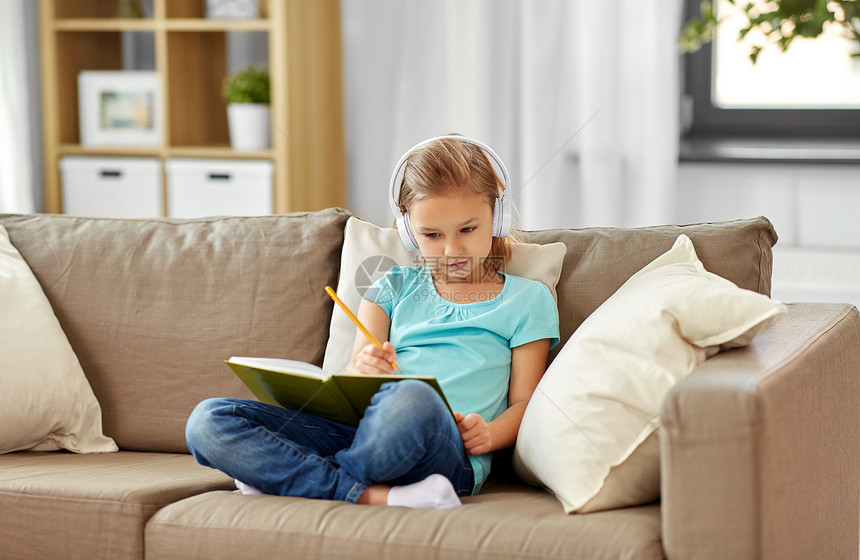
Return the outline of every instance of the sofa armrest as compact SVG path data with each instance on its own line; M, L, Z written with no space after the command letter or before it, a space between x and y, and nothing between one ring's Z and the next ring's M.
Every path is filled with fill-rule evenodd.
M747 348L724 352L707 361L674 387L664 402L660 429L663 538L665 555L670 559L732 558L737 559L828 558L857 558L860 484L860 318L855 307L844 304L803 304L789 304L789 312L770 321Z

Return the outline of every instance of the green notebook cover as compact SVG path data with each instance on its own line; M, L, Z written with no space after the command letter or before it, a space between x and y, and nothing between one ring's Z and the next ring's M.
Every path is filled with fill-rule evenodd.
M421 380L431 385L445 401L453 418L453 412L438 382L435 377L399 375L326 374L320 367L300 361L271 358L231 357L226 363L261 402L307 413L356 427L373 396L384 383L409 379Z

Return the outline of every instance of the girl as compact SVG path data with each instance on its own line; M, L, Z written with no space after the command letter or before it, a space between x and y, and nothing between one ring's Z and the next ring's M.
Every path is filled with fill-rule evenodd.
M501 160L482 143L452 134L424 142L405 154L392 179L392 203L404 241L420 250L422 266L393 268L366 292L357 312L360 320L377 339L386 341L380 350L358 331L347 372L363 374L394 374L392 361L409 374L436 376L456 413L454 419L437 393L421 381L406 380L382 385L357 428L253 401L214 398L200 403L189 419L186 432L189 449L201 464L219 469L233 477L241 491L342 500L363 504L417 507L452 507L460 505L459 497L477 493L489 473L492 451L513 445L525 408L545 369L549 348L558 342L558 315L554 300L544 284L503 273L510 254L510 241L498 223L506 184L501 183L488 158L489 153L508 179Z

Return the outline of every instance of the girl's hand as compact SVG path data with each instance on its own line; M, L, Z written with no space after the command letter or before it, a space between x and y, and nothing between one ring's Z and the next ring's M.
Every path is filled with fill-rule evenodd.
M382 344L383 350L372 344L365 344L353 357L347 370L349 373L358 373L368 375L391 374L396 373L391 363L396 361L396 353L394 347L390 342L387 341Z
M469 455L481 455L492 451L492 440L489 425L480 415L473 413L464 416L455 412L455 418L457 422L457 427L463 441L465 449Z

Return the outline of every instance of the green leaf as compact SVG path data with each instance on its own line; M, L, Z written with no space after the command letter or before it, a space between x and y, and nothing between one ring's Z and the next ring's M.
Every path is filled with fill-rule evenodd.
M756 64L757 60L758 57L763 47L759 46L753 46L751 49L750 55L749 56L752 63L752 64Z
M783 52L787 51L789 47L795 36L792 35L788 36L781 36L778 41L778 45Z

